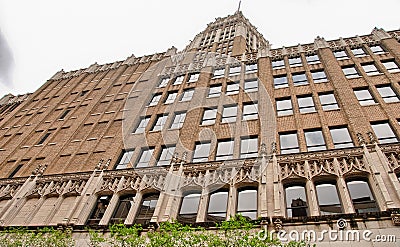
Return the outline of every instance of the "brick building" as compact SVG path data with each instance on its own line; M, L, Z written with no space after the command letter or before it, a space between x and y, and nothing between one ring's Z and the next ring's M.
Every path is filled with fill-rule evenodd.
M319 229L335 228L334 220L341 218L349 220L352 229L374 229L381 232L399 232L400 184L400 84L400 31L372 30L371 34L327 41L318 36L313 43L274 49L239 10L235 14L214 20L182 52L173 47L164 52L142 57L129 56L126 60L103 65L95 63L88 68L67 72L59 71L34 93L25 96L6 113L0 112L0 221L3 226L26 226L67 225L79 228L84 225L103 226L116 222L149 224L175 219L188 223L204 223L225 220L238 212L252 219L262 218L264 224L271 228L301 229L305 227Z

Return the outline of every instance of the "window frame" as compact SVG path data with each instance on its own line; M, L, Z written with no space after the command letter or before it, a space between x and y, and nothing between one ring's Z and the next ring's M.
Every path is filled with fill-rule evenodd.
M304 130L304 134L306 143L307 150L308 152L315 151L322 151L327 150L327 147L325 138L322 129L311 129L307 130ZM322 142L318 143L312 143L314 142L313 138L315 138L315 135L319 135L318 138L321 137ZM314 137L310 136L313 135L314 135Z

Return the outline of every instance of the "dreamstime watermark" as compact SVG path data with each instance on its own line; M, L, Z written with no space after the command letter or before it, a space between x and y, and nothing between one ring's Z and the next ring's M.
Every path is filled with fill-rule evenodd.
M273 230L269 233L266 228L258 232L257 237L261 240L265 240L269 237L271 239L276 238L283 242L297 241L314 242L327 242L325 241L334 242L339 241L343 242L352 241L358 242L362 241L373 242L396 242L396 235L374 235L373 231L369 230L344 230L347 226L347 221L344 219L339 219L336 224L338 228L337 230L333 229L325 230L318 232L314 230L305 230L301 232L295 230L289 231L281 230L277 231Z

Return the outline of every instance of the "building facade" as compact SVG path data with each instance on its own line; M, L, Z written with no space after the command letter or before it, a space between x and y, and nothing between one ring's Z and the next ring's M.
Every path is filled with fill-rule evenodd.
M139 223L146 225L175 219L185 223L209 224L227 219L239 212L253 220L260 218L267 227L282 229L335 229L335 220L342 218L348 221L350 229L374 229L382 234L400 231L400 84L400 31L373 30L371 34L327 41L317 36L314 43L273 49L263 35L239 12L211 23L180 53L173 47L164 52L142 57L129 56L126 60L103 65L94 64L87 68L69 72L60 71L6 114L0 115L0 223L4 226L69 226L77 228L89 225L95 227L121 222L128 225Z

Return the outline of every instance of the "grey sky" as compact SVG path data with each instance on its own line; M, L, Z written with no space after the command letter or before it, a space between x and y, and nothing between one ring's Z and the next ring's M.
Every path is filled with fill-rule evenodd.
M16 94L34 91L61 68L67 71L88 67L95 62L102 64L124 59L132 54L139 56L164 51L174 45L181 51L193 37L217 17L222 17L234 13L238 5L238 0L204 0L200 1L180 0L150 0L142 1L126 0L106 1L100 0L70 1L38 0L33 1L23 0L0 0L0 28L11 50L15 61L15 65L7 82L0 82L0 96L10 92ZM275 48L303 43L312 43L316 36L332 39L369 34L375 26L390 30L399 29L400 17L398 11L400 7L400 0L383 0L379 1L363 0L338 0L334 1L322 0L281 0L277 1L243 0L241 9L246 16Z

